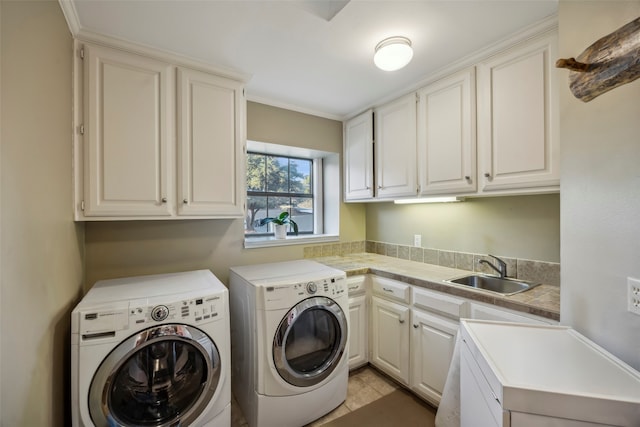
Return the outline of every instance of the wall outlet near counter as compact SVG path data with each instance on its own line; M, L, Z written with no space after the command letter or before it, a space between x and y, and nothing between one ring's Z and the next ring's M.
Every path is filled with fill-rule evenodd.
M421 247L421 235L419 234L415 234L414 237L414 246L417 247Z
M628 311L635 314L640 315L640 280L628 277L627 279L628 291Z

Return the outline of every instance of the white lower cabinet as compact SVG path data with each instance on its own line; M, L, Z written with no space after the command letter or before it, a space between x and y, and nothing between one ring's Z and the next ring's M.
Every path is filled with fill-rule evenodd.
M459 318L467 316L468 304L464 299L454 297L443 293L421 288L413 287L413 294L411 352L411 372L410 387L415 393L435 406L439 405L455 347L457 333L459 326Z
M366 295L361 295L349 298L349 310L350 314L349 335L349 369L353 369L365 365L368 361L368 345L367 334L368 330L367 326L368 320L367 316Z
M408 306L386 300L373 295L371 307L372 348L370 361L373 365L405 385L409 385L409 346L410 310Z
M368 281L366 276L362 275L347 277L347 286L349 299L349 369L351 370L367 364L369 361L369 321L368 302L367 287Z
M371 275L369 281L371 292L370 316L367 320L365 297L350 295L351 332L350 339L350 368L366 364L366 340L366 329L361 323L369 321L369 363L409 388L417 395L434 406L439 405L453 355L461 318L497 321L503 321L537 325L558 324L553 320L451 295L446 293L409 285L400 281ZM502 413L499 409L496 413L487 413L487 423L475 423L482 426L503 425ZM470 384L464 395L471 394L470 402L484 407L487 402L478 402L482 397L474 391L481 385ZM353 293L362 284L354 285Z
M458 321L424 311L412 309L411 359L411 370L410 389L434 405L438 405L441 398L455 346L457 332L459 325Z

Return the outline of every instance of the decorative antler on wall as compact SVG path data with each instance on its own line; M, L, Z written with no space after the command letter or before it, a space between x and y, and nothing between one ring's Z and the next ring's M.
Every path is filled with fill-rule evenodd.
M569 77L571 90L575 97L585 102L589 101L604 93L617 87L633 81L640 77L640 17L639 17L608 35L598 40L590 46L576 58L560 59L556 62L556 68L566 68L571 70Z

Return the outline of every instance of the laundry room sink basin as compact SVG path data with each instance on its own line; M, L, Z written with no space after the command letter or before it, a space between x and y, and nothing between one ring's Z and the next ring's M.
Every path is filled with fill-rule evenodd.
M520 280L508 278L503 278L495 276L479 274L472 274L453 279L447 280L446 282L467 286L504 295L511 295L525 291L541 284Z

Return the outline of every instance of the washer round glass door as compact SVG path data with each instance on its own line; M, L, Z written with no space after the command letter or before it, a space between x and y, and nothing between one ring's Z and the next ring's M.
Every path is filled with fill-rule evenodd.
M93 378L88 398L91 417L96 426L162 426L187 425L197 418L209 403L217 388L220 378L220 355L215 345L205 333L196 328L179 324L165 324L148 329L130 337L113 350L101 364Z
M329 376L339 363L344 354L348 332L346 315L338 304L334 300L324 297L313 297L302 301L292 308L281 321L276 331L273 343L273 356L276 369L281 377L290 384L302 387L312 386L322 381Z

